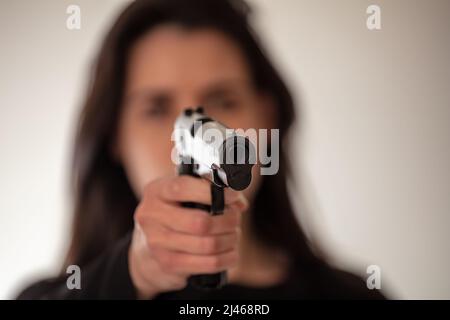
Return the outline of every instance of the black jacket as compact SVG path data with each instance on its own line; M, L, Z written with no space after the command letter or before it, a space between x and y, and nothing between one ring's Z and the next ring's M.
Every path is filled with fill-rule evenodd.
M163 293L155 297L156 300L171 299L381 299L385 298L380 291L368 289L364 280L352 274L329 267L324 265L313 270L305 271L291 272L287 280L280 284L262 288L254 288L231 284L225 285L222 289L205 292L188 286L181 290ZM66 282L68 275L46 280L40 281L30 286L20 293L17 299L136 299L136 293L128 269L128 250L131 240L131 233L118 242L102 255L81 270L81 289L68 289Z

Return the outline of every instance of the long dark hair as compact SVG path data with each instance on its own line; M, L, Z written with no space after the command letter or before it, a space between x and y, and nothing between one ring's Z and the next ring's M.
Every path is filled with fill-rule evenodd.
M72 240L65 264L84 265L97 256L109 246L133 229L133 213L138 203L121 165L113 157L110 150L116 129L123 95L124 77L129 49L138 38L154 27L163 23L175 23L187 28L209 27L221 31L233 40L241 49L249 64L252 78L257 89L270 94L277 103L280 134L280 162L279 171L276 175L264 176L253 205L251 226L258 239L268 246L284 250L293 260L296 266L312 266L320 262L311 248L294 212L288 193L287 183L290 175L288 159L285 148L288 131L295 119L294 104L290 92L277 71L273 66L262 49L254 32L249 24L250 7L244 2L232 0L137 0L130 4L121 14L107 35L101 48L91 80L88 94L77 129L73 161L74 217Z

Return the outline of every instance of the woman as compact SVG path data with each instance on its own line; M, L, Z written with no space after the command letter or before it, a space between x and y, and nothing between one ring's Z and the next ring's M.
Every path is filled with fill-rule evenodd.
M73 173L75 204L72 242L61 275L57 278L38 282L22 292L19 298L95 299L100 298L159 299L192 298L380 298L382 294L368 290L362 279L331 267L313 252L296 218L287 192L288 164L284 143L295 116L292 98L285 84L260 47L248 23L249 8L243 1L179 0L134 1L125 9L107 35L97 60L88 97L81 115L75 147ZM203 105L207 114L232 128L276 128L280 130L279 171L276 175L261 176L256 165L252 184L243 192L226 190L224 215L212 217L202 211L180 207L180 202L188 201L206 204L211 202L208 182L190 177L176 177L171 159L173 121L185 107ZM220 290L205 292L189 286L187 280L190 275L215 273L227 269L229 283ZM81 290L68 290L66 268L71 264L81 268Z

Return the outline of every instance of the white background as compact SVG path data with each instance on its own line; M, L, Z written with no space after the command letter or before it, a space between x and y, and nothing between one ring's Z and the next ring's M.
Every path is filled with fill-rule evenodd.
M294 137L293 152L297 174L302 186L304 202L309 209L298 216L308 226L308 232L335 262L361 275L369 264L380 265L382 272L382 288L394 298L450 298L450 254L448 229L450 225L450 40L450 2L445 0L422 1L304 0L253 0L256 16L254 21L265 45L288 81L301 109L301 128ZM109 0L97 1L1 0L0 8L0 298L13 298L28 282L57 272L67 247L70 222L70 199L68 195L68 168L76 116L85 91L89 67L105 31L127 0ZM366 7L371 4L381 5L382 31L369 31L366 27ZM70 3L81 6L82 29L77 31L66 30L66 8Z

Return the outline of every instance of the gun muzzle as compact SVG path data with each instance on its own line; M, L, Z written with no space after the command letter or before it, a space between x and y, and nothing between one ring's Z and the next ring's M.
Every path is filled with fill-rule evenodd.
M251 181L251 171L253 166L256 162L255 148L248 138L237 134L235 130L228 128L221 123L206 116L203 111L203 108L199 107L196 109L186 109L178 118L175 123L175 142L178 154L185 161L192 161L196 164L195 169L197 174L210 180L214 183L221 186L229 187L235 190L242 190L248 187Z

